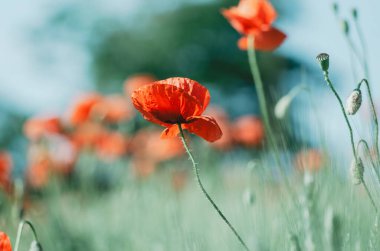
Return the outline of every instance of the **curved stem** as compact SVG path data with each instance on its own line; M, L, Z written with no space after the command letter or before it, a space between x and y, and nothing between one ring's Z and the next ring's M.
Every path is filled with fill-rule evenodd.
M366 153L370 160L373 168L377 177L377 178L380 184L380 174L378 169L377 169L375 164L371 156L370 150L367 142L363 139L361 139L357 144L357 151L359 154L359 148L361 144L365 146L364 147L366 151Z
M380 160L379 143L379 129L378 120L375 107L372 96L371 91L371 89L367 80L368 79L363 79L358 85L359 90L360 88L360 87L363 82L365 83L367 88L367 92L369 97L372 116L374 123L374 132L376 152L377 161L378 165ZM379 164L378 167L379 169Z
M327 84L333 92L336 97L338 101L343 114L347 125L349 130L351 144L354 157L356 162L358 161L357 159L357 155L356 151L355 146L353 135L353 131L350 123L346 114L346 112L341 99L339 95L336 91L330 79L329 78L328 71L323 71L324 75L324 78Z
M185 149L193 165L193 168L198 184L202 191L205 196L212 205L217 212L224 221L232 231L239 241L244 247L247 251L249 251L249 249L241 237L226 217L221 211L219 208L205 189L201 181L199 173L199 169L197 164L187 144L181 124L179 122L178 127L180 132L180 136Z
M342 110L346 123L349 129L351 144L353 153L355 160L356 164L358 162L358 158L356 150L354 141L352 128L345 111L342 101L340 97L336 91L328 75L328 71L323 71L325 79L325 80L330 88L332 90L338 101ZM364 180L364 178L361 179L361 180L364 187L366 191L369 198L370 198L371 202L374 207L376 212L378 211L376 205Z
M373 206L377 214L378 210L377 207L372 196L371 195L369 190L364 180L365 179L362 179L362 183L367 193L369 198L370 198L371 203Z
M31 229L33 233L35 240L39 243L37 234L35 229L33 225L30 221L24 220L22 220L19 224L17 234L16 240L15 247L14 251L18 251L21 238L22 232L23 229L25 224L29 226Z

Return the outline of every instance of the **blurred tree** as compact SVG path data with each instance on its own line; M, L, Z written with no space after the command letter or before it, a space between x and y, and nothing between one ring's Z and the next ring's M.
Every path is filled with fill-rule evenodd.
M219 1L211 4L185 5L178 9L154 16L144 25L143 29L134 30L121 27L112 30L112 32L97 33L98 38L102 37L92 47L94 58L93 68L97 86L104 91L119 89L124 79L130 75L143 72L151 73L161 79L173 76L186 76L197 80L203 83L207 82L222 87L227 91L247 85L252 85L252 79L248 63L246 52L239 50L236 45L239 35L228 23L220 13L221 8L231 6L231 1ZM284 70L297 65L292 60L270 53L260 53L260 64L265 83L276 84Z

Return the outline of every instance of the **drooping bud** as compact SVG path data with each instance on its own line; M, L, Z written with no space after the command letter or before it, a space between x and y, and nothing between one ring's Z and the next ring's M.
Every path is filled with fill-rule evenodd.
M317 60L320 64L322 70L324 71L328 71L329 67L329 55L326 53L320 53L316 58Z
M338 3L334 2L333 5L333 10L335 14L338 14L339 10L339 6Z
M291 103L292 99L292 97L288 95L285 95L279 100L275 106L274 111L275 117L278 119L283 119L286 115Z
M352 161L350 170L351 174L351 178L354 185L359 185L362 183L363 179L364 171L364 167L361 159L360 158L356 161L355 159Z
M34 240L34 242L33 240L30 246L29 251L43 251L42 246L38 242Z
M352 15L354 19L357 19L358 17L358 12L356 8L353 8L352 11Z
M347 20L342 20L342 28L343 32L347 35L349 34L349 24Z
M243 193L242 200L243 198L243 203L247 206L252 206L254 204L255 198L254 194L252 193L250 189L248 189Z
M353 91L347 99L346 104L346 113L349 115L354 115L359 109L361 105L362 101L362 95L360 89L354 89Z

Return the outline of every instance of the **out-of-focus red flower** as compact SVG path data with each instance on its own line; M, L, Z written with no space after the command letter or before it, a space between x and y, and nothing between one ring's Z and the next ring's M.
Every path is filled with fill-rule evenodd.
M42 147L37 145L32 145L29 149L28 155L29 159L29 162L26 173L26 179L27 183L30 187L38 189L42 188L48 184L50 172L51 160L47 150Z
M156 78L155 80L154 76L147 74L137 74L139 75L134 75L126 79L124 83L124 90L127 97L130 97L135 90L143 86L151 83L156 81Z
M165 161L181 155L185 152L184 151L181 141L177 138L169 138L165 140L159 140L160 131L156 130L144 129L136 133L136 134L132 139L129 146L129 150L132 155L132 160L133 166L135 173L139 176L145 177L154 172L159 162Z
M302 150L296 154L296 155L294 159L294 164L297 170L302 171L310 171L314 172L317 171L323 166L324 158L323 154L318 150L316 149L305 149L307 150Z
M128 142L126 137L122 134L118 132L107 132L102 134L98 141L96 145L96 151L99 156L105 159L112 160L113 160L120 157L125 154L127 150L127 146Z
M151 159L139 158L133 158L132 161L132 169L134 173L137 177L144 178L148 177L149 176L155 172L158 163Z
M185 187L188 180L188 175L187 171L183 170L174 170L172 174L172 185L175 191L180 191Z
M9 192L11 184L11 174L13 163L12 164L12 159L10 154L6 152L0 152L0 188L4 189L5 191Z
M261 120L254 116L248 115L238 118L234 123L232 131L234 140L238 143L248 147L257 147L261 145L263 141L265 133L264 132L264 128L262 123Z
M78 149L80 149L84 147L90 147L96 145L104 133L105 132L105 128L100 124L91 122L87 122L77 126L70 136L73 143Z
M90 120L92 115L92 111L94 106L99 103L104 99L101 95L95 93L91 93L84 96L78 99L75 103L71 110L69 119L71 124L74 125L79 125L84 123Z
M77 157L78 152L77 149L70 139L64 136L60 135L56 135L48 137L47 141L47 145L46 145L51 164L51 170L59 174L68 175L73 171Z
M41 117L37 117L29 119L25 122L23 130L25 135L29 140L36 141L47 135L52 134L58 133L60 132L62 128L60 120L58 117L49 117L45 118Z
M279 46L283 42L286 37L284 33L271 26L278 14L268 0L240 0L238 6L223 10L222 13L224 16L237 31L243 35L243 39L238 42L239 47L245 50L248 48L247 41L247 36L252 35L254 38L254 48L258 50L263 50L268 51L273 50Z
M11 243L9 238L4 232L0 232L0 251L12 251L12 248Z
M222 132L214 118L202 115L208 104L210 99L209 91L205 87L193 80L186 78L177 77L155 82L144 86L134 91L132 95L132 100L134 105L143 115L146 120L167 127L161 135L162 138L177 136L179 132L178 124L181 124L184 129L199 136L208 141L212 142L217 140L222 136Z
M215 119L223 132L223 133L222 137L218 140L212 143L211 146L217 149L225 151L231 149L233 145L232 128L232 127L231 123L227 114L222 108L212 107L207 110L207 113Z
M148 158L153 160L157 162L165 161L178 156L183 155L184 151L182 144L179 138L171 138L164 140L159 139L160 132L156 130L143 129L139 131L133 138L130 145L131 151L134 157L144 158Z
M97 102L92 108L91 113L96 117L104 120L111 123L117 123L127 119L131 117L132 111L129 105L127 100L124 96L118 95L111 95L104 98L101 102Z

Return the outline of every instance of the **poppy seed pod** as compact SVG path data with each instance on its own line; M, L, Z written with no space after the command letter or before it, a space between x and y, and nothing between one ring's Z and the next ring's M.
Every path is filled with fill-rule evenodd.
M350 170L352 182L355 185L359 185L362 183L363 179L364 171L364 167L361 159L359 158L357 161L355 160L352 161Z
M354 89L353 91L347 99L346 104L346 113L349 115L354 115L359 109L361 105L362 101L362 95L360 89Z
M323 71L328 71L329 67L329 55L326 53L320 53L316 58L318 62L319 62L321 67Z
M34 242L33 240L30 246L29 251L43 251L42 246L38 242L34 240Z

